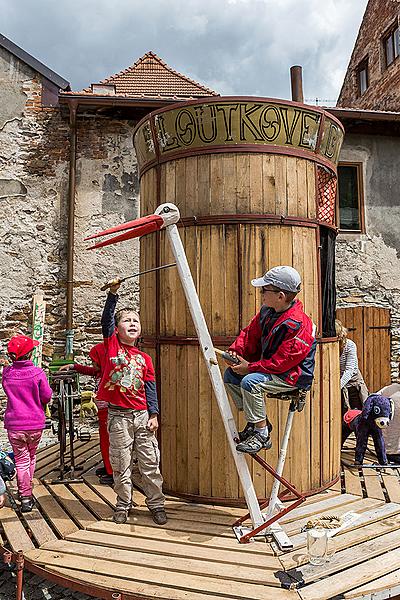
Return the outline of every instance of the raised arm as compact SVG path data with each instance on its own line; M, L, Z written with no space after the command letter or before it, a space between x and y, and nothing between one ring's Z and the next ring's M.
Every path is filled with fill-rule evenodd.
M110 291L107 296L102 315L101 319L102 333L104 340L109 339L113 334L115 330L115 309L118 299L118 294L114 293Z

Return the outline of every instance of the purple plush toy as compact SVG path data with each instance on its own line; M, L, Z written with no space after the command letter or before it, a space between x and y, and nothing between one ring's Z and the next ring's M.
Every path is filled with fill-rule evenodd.
M343 443L353 430L356 436L355 464L362 464L367 447L369 435L372 436L377 457L380 464L384 465L388 464L382 430L388 426L393 417L393 402L387 397L377 394L372 394L366 399L362 411L358 410L350 410L346 412L343 418L342 437Z

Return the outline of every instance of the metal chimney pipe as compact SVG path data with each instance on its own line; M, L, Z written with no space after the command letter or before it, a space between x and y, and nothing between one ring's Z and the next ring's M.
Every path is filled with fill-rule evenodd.
M302 80L302 67L297 65L291 67L290 70L291 82L291 86L292 100L297 102L304 103L303 87Z

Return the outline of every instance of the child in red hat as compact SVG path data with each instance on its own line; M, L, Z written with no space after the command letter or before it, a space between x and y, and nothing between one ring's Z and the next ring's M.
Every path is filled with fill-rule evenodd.
M45 424L44 406L49 402L52 396L52 392L44 372L41 368L35 366L30 359L34 348L39 343L24 335L16 335L9 342L7 348L12 364L3 368L2 384L7 397L7 405L4 417L4 425L7 430L10 443L12 447L16 466L18 491L21 497L21 512L30 512L35 504L32 495L32 482L36 461L36 450L42 435Z

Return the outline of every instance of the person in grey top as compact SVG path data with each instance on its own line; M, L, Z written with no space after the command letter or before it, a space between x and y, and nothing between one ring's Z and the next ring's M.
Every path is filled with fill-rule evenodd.
M336 320L335 325L336 333L339 339L340 363L340 382L342 401L342 408L343 412L349 409L362 409L363 404L368 396L368 390L358 366L357 349L356 345L353 340L347 339L348 332L340 320Z

